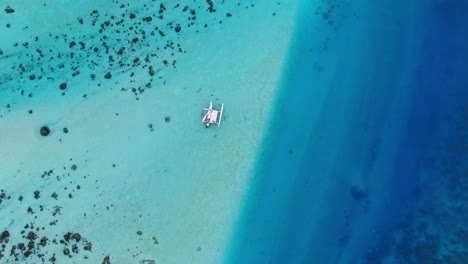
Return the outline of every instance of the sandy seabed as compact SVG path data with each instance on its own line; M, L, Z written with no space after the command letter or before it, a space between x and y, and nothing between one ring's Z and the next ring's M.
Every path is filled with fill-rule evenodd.
M38 263L42 261L62 263L67 259L72 263L218 263L223 255L233 222L240 210L240 205L270 113L295 21L297 1L284 5L267 1L210 5L204 1L134 3L130 1L96 3L89 1L56 1L46 4L29 1L13 1L2 7L0 19L0 190L0 243L5 246L0 252L2 262ZM201 110L211 99L217 108L222 102L226 105L221 127L206 129L200 123ZM40 130L45 125L51 130L49 136L40 136Z

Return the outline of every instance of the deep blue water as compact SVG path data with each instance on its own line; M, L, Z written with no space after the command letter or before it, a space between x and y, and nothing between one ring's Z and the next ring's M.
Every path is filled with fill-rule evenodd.
M269 135L264 143L266 150L259 159L255 178L233 236L228 263L467 263L468 255L467 165L468 71L468 2L460 0L448 1L382 1L324 1L319 4L303 1L295 39L290 52L288 68L283 77L283 87Z

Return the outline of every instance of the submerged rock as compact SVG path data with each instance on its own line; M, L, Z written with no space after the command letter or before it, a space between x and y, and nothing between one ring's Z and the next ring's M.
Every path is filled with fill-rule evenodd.
M109 255L107 256L103 259L102 264L111 264Z
M50 133L50 128L46 126L43 126L42 128L41 126L40 133L42 136L48 136Z
M10 236L10 234L8 230L3 231L0 235L0 243L4 243L2 242L6 241L4 242L8 241L8 240Z
M74 238L76 242L79 242L81 239L81 235L79 233L75 233L73 236L73 240Z
M5 12L8 14L14 13L16 11L14 9L8 6L9 7L5 8Z

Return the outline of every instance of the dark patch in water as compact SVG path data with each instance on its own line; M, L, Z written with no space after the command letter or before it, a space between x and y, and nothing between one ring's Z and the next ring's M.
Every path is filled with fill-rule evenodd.
M356 186L352 186L350 190L351 195L354 200L361 200L365 198L366 198L366 194L364 190L359 187Z

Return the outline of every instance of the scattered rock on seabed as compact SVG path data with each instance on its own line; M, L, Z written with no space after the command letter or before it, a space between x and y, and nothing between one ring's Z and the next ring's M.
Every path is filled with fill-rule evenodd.
M147 259L148 260L142 260L141 259L140 264L156 264L155 260L151 260Z
M110 256L109 255L107 256L103 259L102 264L111 264L110 260Z
M41 126L40 133L42 136L48 136L50 133L50 128L47 126L43 126L42 128Z
M8 14L14 13L16 11L14 9L8 6L7 7L6 9L5 7L5 12Z

